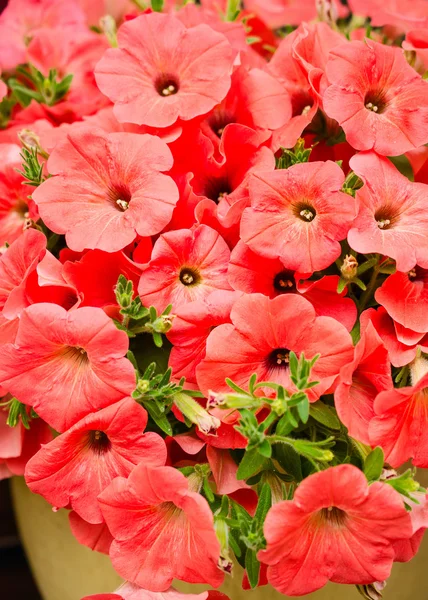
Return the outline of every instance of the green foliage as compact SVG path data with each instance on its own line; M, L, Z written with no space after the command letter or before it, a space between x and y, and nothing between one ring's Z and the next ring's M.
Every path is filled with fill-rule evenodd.
M363 469L366 476L367 480L371 483L380 479L383 470L384 464L384 453L381 447L375 447L370 453L365 460Z
M25 184L36 187L40 185L44 181L43 172L43 167L44 163L39 163L39 153L37 148L32 148L28 149L24 147L21 152L21 156L23 161L22 166L22 171L18 171L25 179Z
M8 84L17 100L23 107L27 107L33 99L38 103L52 106L64 98L69 90L73 79L73 75L67 75L61 79L58 79L58 74L55 69L51 69L46 77L32 65L30 64L26 66L21 66L16 69L17 73L17 77L8 79Z
M276 159L276 169L286 169L296 164L300 163L304 163L308 162L313 148L313 145L309 148L305 148L305 142L303 138L299 138L296 144L293 149L280 148L282 151L282 155Z

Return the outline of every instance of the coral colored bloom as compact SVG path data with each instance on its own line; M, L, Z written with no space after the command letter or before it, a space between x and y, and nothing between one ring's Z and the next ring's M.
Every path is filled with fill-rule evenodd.
M312 303L318 316L331 316L343 324L349 331L353 328L357 315L355 303L349 298L345 298L346 289L338 295L337 291L339 276L327 276L315 281L308 280L302 281L297 273L285 268L280 259L274 258L269 259L257 254L242 242L238 242L231 255L228 271L228 280L233 288L248 293L261 293L272 298L285 294L294 293L301 293Z
M134 467L141 462L157 466L164 466L166 459L166 447L161 437L155 433L143 433L148 419L146 410L132 399L126 399L120 402L87 416L39 451L27 465L25 476L28 487L35 493L42 495L49 503L59 508L70 507L81 517L90 523L96 524L104 521L96 498L116 476L127 477Z
M340 191L344 181L344 173L337 164L330 161L325 163L320 162L297 164L285 170L277 170L271 173L258 173L253 175L250 181L250 192L251 208L245 209L241 223L241 238L252 250L268 258L280 258L285 267L303 273L311 273L328 267L340 256L341 250L340 241L345 239L355 216L355 203L353 198Z
M409 29L426 27L428 24L428 12L425 0L412 0L412 3L405 0L348 0L349 7L354 14L361 16L370 17L371 23L374 27L378 27L387 25L396 27L401 31L405 31Z
M34 419L30 421L30 429L25 429L21 422L14 427L7 426L8 410L0 407L0 480L15 475L24 475L26 465L29 460L43 445L48 443L52 439L52 435L51 431L45 422L41 419ZM0 400L6 403L11 397L7 396Z
M339 382L334 394L335 404L340 420L348 429L349 435L363 443L370 444L368 433L368 428L370 421L374 416L373 404L378 393L382 391L391 389L393 386L390 363L387 350L370 320L354 350L354 360L341 368Z
M44 222L54 231L66 235L67 244L71 250L80 251L88 248L114 252L122 249L133 241L137 235L146 236L157 234L165 227L171 218L174 207L178 199L178 191L172 179L159 171L168 171L172 165L172 156L166 144L155 136L126 133L107 133L91 127L82 127L68 133L67 138L58 144L48 160L48 170L54 176L48 179L34 191L33 196Z
M320 383L309 391L311 400L315 400L332 386L342 366L352 360L352 346L350 337L344 326L329 317L317 317L314 309L308 300L296 294L283 295L272 300L260 294L251 294L242 297L236 301L231 312L231 324L220 325L214 329L208 337L206 357L199 365L196 370L198 385L205 395L211 390L218 392L227 389L224 378L228 377L245 389L252 374L257 373L259 381L273 381L283 385L287 388L293 388L289 376L288 355L291 350L299 356L303 351L308 359L320 354L311 372L311 379Z
M207 338L213 327L230 322L230 312L234 303L240 296L239 292L220 290L214 292L202 301L198 300L182 305L176 312L173 327L166 336L173 345L169 359L169 365L173 371L174 378L179 380L183 375L188 383L196 384L196 367L205 356Z
M122 25L118 33L118 48L108 49L95 69L96 81L102 92L114 102L116 118L121 121L157 127L166 127L176 122L178 118L186 121L208 112L224 98L229 88L234 53L231 46L224 35L203 24L187 29L175 15L145 14Z
M69 522L71 531L78 542L94 551L96 551L108 555L113 539L109 531L107 526L104 522L95 524L90 523L81 518L76 512L72 511L69 514Z
M179 472L171 467L149 467L142 463L131 472L128 479L117 477L99 497L102 513L114 538L110 554L114 566L120 575L138 585L143 585L153 591L167 591L174 577L191 583L207 583L217 588L223 581L223 574L217 566L220 552L220 546L213 529L213 515L207 502L200 494L190 491L187 479Z
M80 308L67 313L65 309L54 304L41 303L30 306L22 312L15 343L0 346L0 384L23 403L33 407L52 427L61 432L67 429L89 413L114 403L131 393L135 387L135 373L132 364L124 357L128 349L128 338L125 332L119 330L101 309L88 307Z
M376 301L386 309L391 318L405 328L410 329L416 332L428 333L428 270L416 266L407 273L397 272L386 279L380 288L377 289L375 295Z
M403 272L410 271L417 264L424 268L428 268L428 220L427 203L428 185L411 182L394 167L389 160L371 153L360 153L351 158L350 165L357 175L362 178L364 185L355 195L359 204L359 212L348 235L348 242L353 249L361 253L379 253L396 260L398 270Z
M397 328L397 323L394 322L383 307L379 307L377 310L371 309L364 311L361 316L361 326L364 327L368 319L372 322L377 332L385 346L388 352L390 362L396 367L402 367L410 363L416 356L417 351L419 346L424 352L428 352L428 334L418 334L416 341L409 338L409 330L405 330L407 334L405 339Z
M77 0L9 0L5 9L0 17L0 68L7 69L13 69L18 65L26 62L26 48L33 34L42 29L58 27L66 31L70 29L75 32L81 32L85 30L85 16Z
M326 69L330 85L323 97L324 108L328 116L337 120L344 130L349 144L359 150L372 150L382 155L395 156L420 146L428 141L428 84L409 65L399 48L388 46L369 40L364 42L356 41L344 44L331 50Z
M414 385L381 392L376 398L374 405L375 416L370 423L369 430L369 437L372 445L379 445L384 449L385 459L394 468L400 466L411 458L414 465L424 468L428 468L428 434L427 421L428 397L428 375L423 375Z
M11 244L19 237L27 226L30 219L34 221L38 220L37 209L33 201L28 199L29 189L22 184L24 180L21 174L16 171L22 169L22 160L20 156L20 147L14 144L0 144L0 247L7 243Z
M202 300L216 289L227 290L231 289L227 281L227 270L230 251L225 241L216 231L205 225L201 225L192 230L179 230L166 233L161 236L154 245L151 261L141 275L138 291L143 304L148 306L152 305L162 312L169 304L173 304L173 310L183 305L196 300Z
M260 0L246 0L245 4L245 8L252 13L254 13L264 21L270 28L275 29L279 28L285 25L298 25L303 21L311 21L317 17L316 3L312 0L269 0L267 3ZM341 17L346 16L347 10L339 0L333 0L336 9Z
M427 70L428 66L428 10L427 12L426 21L427 29L419 29L408 32L404 41L402 45L405 50L415 52L418 59L421 61L422 65L423 71Z
M281 593L292 596L308 594L322 587L329 581L351 584L367 584L388 579L394 558L393 541L408 538L413 534L411 520L398 493L389 485L377 482L369 486L365 476L359 469L351 465L344 464L311 475L298 486L292 501L283 501L273 506L267 515L264 530L268 548L258 554L259 560L269 565L267 574L269 582Z

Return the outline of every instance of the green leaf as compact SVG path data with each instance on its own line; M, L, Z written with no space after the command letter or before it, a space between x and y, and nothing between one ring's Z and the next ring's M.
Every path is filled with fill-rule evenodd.
M389 157L387 158L392 162L399 172L409 179L410 181L414 182L414 175L412 167L410 162L408 158L404 155Z
M260 526L262 527L264 523L266 516L272 505L272 498L271 489L268 483L265 483L262 487L259 497L258 503L254 519L255 518Z
M157 347L160 348L162 347L163 343L162 335L159 333L154 331L152 332L153 340L154 342Z
M257 559L256 552L248 548L246 553L245 560L245 566L249 582L252 589L257 587L259 581L260 565L259 561Z
M247 450L244 455L238 468L237 475L237 480L243 480L247 479L253 475L260 470L261 470L266 460L266 458L260 454L256 448L255 449Z
M323 447L322 448L320 443L312 442L306 440L300 439L295 439L293 442L294 449L300 454L305 457L316 461L325 462L329 462L335 457L332 451Z
M296 481L301 481L303 478L301 462L301 459L298 453L291 446L283 444L279 444L275 446L275 457L283 469L289 474L293 476Z
M154 403L150 401L142 403L146 409L152 419L156 424L163 432L169 436L173 436L173 431L170 423L168 419L164 413L160 413L155 407Z
M297 405L297 410L301 420L304 424L306 424L309 418L310 404L308 399L307 396Z
M384 464L384 453L381 447L375 447L370 453L365 460L363 469L368 481L371 482L377 481L381 476Z
M310 416L323 425L328 428L334 430L340 430L341 426L340 421L334 411L320 400L310 405L309 410Z
M272 454L272 449L270 444L268 440L266 438L261 444L257 446L257 449L260 455L266 458L270 458Z

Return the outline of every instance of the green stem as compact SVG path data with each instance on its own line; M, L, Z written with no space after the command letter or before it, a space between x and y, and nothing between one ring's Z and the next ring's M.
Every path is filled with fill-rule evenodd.
M362 294L359 305L359 310L360 314L362 313L369 301L372 297L376 288L377 279L379 274L380 268L379 262L373 267L373 271L368 285L366 291Z

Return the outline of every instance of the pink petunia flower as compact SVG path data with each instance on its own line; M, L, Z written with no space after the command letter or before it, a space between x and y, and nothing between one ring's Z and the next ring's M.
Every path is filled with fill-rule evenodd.
M413 0L410 3L406 0L348 0L349 7L354 14L359 16L370 17L371 23L374 27L387 26L397 27L399 31L406 31L410 29L418 29L428 26L428 12L425 0Z
M192 230L179 230L166 233L161 236L154 245L151 261L143 271L140 280L138 291L143 304L148 306L152 305L162 312L171 303L175 309L183 305L196 300L202 300L216 289L227 290L231 289L227 281L227 270L230 253L228 246L221 236L213 229L205 225L201 225Z
M314 309L308 300L296 294L283 295L271 300L261 294L250 294L242 297L235 302L231 312L231 324L219 325L208 336L206 357L195 370L199 387L206 396L210 390L218 392L227 389L224 378L228 377L245 389L252 374L256 373L260 381L273 381L291 389L293 385L289 376L289 352L293 351L299 356L303 351L308 359L320 354L311 372L311 378L320 383L309 391L311 400L315 400L332 386L342 366L352 360L352 345L350 336L345 327L330 317L317 317Z
M359 211L354 223L348 234L348 241L352 249L362 253L378 253L396 260L398 270L404 272L410 271L417 264L424 268L428 268L428 225L427 200L428 185L411 182L394 167L388 159L370 153L360 153L351 158L350 165L357 175L362 178L364 185L355 195L359 204Z
M412 523L399 494L389 485L377 482L369 486L365 476L359 469L351 465L345 464L312 474L299 485L292 501L283 501L273 506L267 515L264 530L268 548L258 554L259 560L269 565L267 574L269 582L281 593L292 596L308 594L322 587L329 581L351 584L367 584L388 579L394 559L393 541L408 538L412 537Z
M224 575L217 565L220 553L220 546L213 529L213 515L206 500L199 494L190 490L188 481L181 473L171 467L149 467L142 462L131 473L128 479L117 477L99 497L102 513L114 538L110 552L113 565L120 575L138 585L142 585L154 592L167 591L174 577L191 583L207 583L217 588L222 582Z
M155 136L126 133L107 133L91 127L82 127L71 133L55 147L48 161L49 172L55 176L48 179L34 191L33 196L44 222L54 231L66 235L67 244L72 250L97 249L114 252L122 249L134 240L137 235L146 236L157 234L165 227L171 218L174 207L178 199L178 190L172 179L159 171L168 171L172 166L172 156L166 144Z
M133 366L125 357L129 343L126 333L118 330L114 324L101 309L88 307L80 308L67 313L65 309L54 304L41 303L30 306L22 312L15 343L0 345L0 384L23 403L34 407L37 413L58 431L63 432L91 412L110 405L129 395L135 389L135 374Z
M247 0L245 4L246 9L260 17L270 28L276 29L285 25L298 25L303 21L311 21L317 17L316 3L312 0L269 0L269 2L263 2L260 0ZM339 0L333 0L336 9L341 17L346 16L348 11Z
M364 43L360 41L348 42L331 50L326 68L328 79L331 84L327 89L323 98L324 109L329 117L337 120L344 130L349 144L359 150L372 150L382 155L395 156L420 146L428 141L428 83L410 67L399 48L385 45L367 39Z
M30 490L41 495L51 504L58 508L68 507L73 509L80 517L93 524L102 523L103 518L96 498L110 483L116 476L127 477L134 467L141 462L158 466L164 466L166 459L166 446L161 437L155 433L143 433L148 419L146 410L134 400L129 398L87 416L41 449L28 464L25 473L26 482Z
M268 258L280 258L285 267L303 273L310 273L324 269L330 265L340 256L341 250L340 241L345 239L355 216L355 202L353 198L340 191L344 181L344 173L337 164L329 161L297 164L285 170L277 170L271 173L254 173L249 184L251 207L244 210L241 225L241 239L255 252Z
M310 301L319 316L329 316L335 318L351 332L357 316L356 306L352 299L345 298L346 290L338 294L337 290L339 277L334 275L325 276L318 280L301 280L298 273L285 268L280 259L274 258L269 259L254 252L242 242L238 242L231 254L228 271L228 281L234 289L247 293L261 293L271 298L290 293L301 293Z
M133 584L129 582L125 582L112 594L98 594L84 597L82 600L230 600L227 596L220 592L212 590L206 591L199 594L186 594L171 588L162 593L149 591Z
M376 301L386 309L391 318L405 328L418 332L428 333L428 270L420 268L417 265L407 273L397 272L387 278L384 282L381 287L377 289L375 295Z
M368 432L372 446L378 445L383 448L386 461L393 467L399 467L410 458L415 466L428 468L428 435L426 413L427 415L428 391L428 375L424 374L420 379L415 378L413 385L381 392L376 398L374 405L375 417L371 420Z
M178 118L186 121L208 112L224 98L229 88L234 53L231 46L224 35L203 24L188 29L174 14L145 14L122 25L118 33L118 48L108 49L96 68L95 74L98 87L115 103L115 112L117 120L155 127L166 127L176 122Z
M340 420L348 429L349 435L363 443L370 444L368 429L369 424L374 415L374 402L378 393L385 390L390 390L393 386L390 363L388 353L381 339L372 324L369 320L355 348L353 361L349 364L343 366L340 372L339 383L334 393L335 404Z
M93 524L82 519L76 512L72 511L69 514L69 522L71 531L78 542L94 551L108 555L110 550L111 545L113 538L105 522Z
M84 14L77 0L9 0L5 9L0 17L0 67L5 70L13 69L18 65L26 62L26 48L33 33L43 29L58 27L66 31L70 29L75 32L83 32L86 26Z
M33 201L28 198L29 190L27 186L22 185L24 180L22 175L16 171L22 169L22 160L20 156L20 147L14 144L0 144L0 246L4 246L6 242L10 244L19 237L30 222L30 220L37 221L38 217L37 209Z

